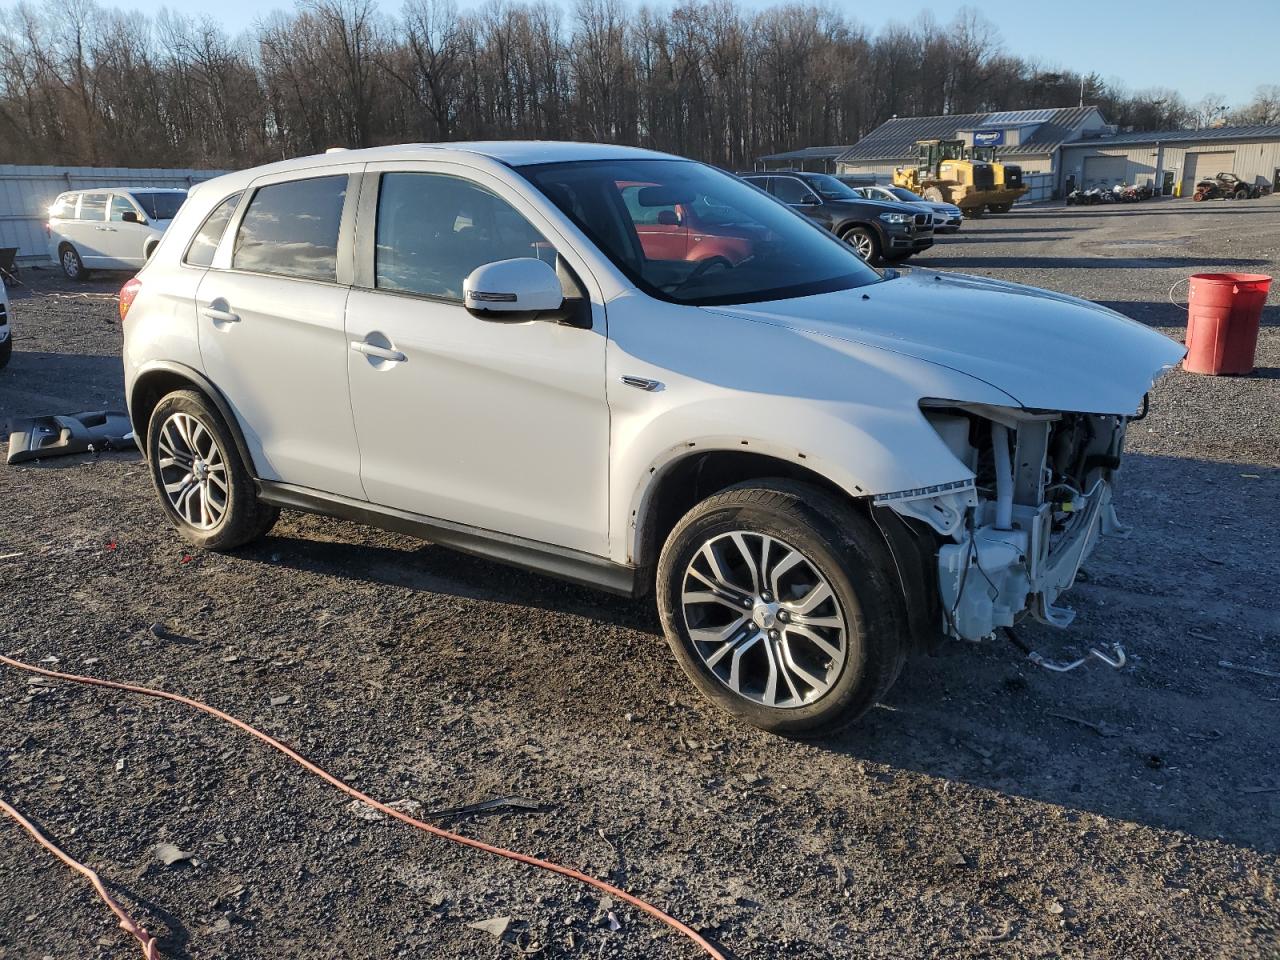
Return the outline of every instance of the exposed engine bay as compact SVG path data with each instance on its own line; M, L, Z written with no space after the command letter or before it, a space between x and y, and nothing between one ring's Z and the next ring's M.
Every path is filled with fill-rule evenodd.
M1027 617L1060 628L1070 625L1075 611L1057 604L1060 595L1072 586L1082 563L1102 535L1124 534L1112 505L1112 489L1130 416L1037 411L972 404L926 404L921 410L954 455L975 475L972 482L875 498L878 505L888 507L904 517L925 522L938 534L937 569L943 635L976 642Z

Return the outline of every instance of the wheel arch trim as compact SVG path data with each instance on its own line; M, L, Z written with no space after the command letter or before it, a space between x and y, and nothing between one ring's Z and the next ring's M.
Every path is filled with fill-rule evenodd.
M841 489L852 498L866 497L872 494L851 473L836 463L784 444L762 439L738 436L710 436L683 442L669 448L652 460L633 491L628 510L628 524L626 532L626 561L635 564L650 561L653 557L643 557L646 524L657 508L655 496L672 471L691 457L717 453L730 454L748 453L769 458L788 468L797 468L818 475Z
M145 457L147 423L140 423L139 412L140 400L147 387L158 379L176 377L187 382L213 404L231 434L239 455L253 477L257 479L258 473L238 420L231 406L222 393L203 373L187 365L174 361L161 360L147 362L139 369L130 387L127 398L130 420L134 430L135 442Z

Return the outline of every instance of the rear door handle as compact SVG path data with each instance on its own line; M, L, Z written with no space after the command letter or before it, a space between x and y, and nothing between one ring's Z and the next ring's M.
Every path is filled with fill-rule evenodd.
M219 323L236 323L240 321L240 316L229 311L215 308L211 306L203 307L201 312L204 317L212 321Z
M392 362L404 362L407 358L404 353L390 348L383 347L363 341L351 341L350 346L352 350L371 357Z

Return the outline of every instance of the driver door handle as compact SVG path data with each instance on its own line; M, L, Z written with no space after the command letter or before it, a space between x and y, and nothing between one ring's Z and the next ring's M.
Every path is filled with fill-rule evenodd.
M350 348L355 351L371 357L392 362L404 362L407 358L403 352L389 348L383 347L364 341L350 341Z

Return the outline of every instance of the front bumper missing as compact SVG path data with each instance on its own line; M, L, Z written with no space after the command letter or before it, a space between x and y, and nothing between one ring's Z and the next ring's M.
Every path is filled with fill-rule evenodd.
M1102 533L1116 531L1110 482L1099 480L1075 513L1067 529L1051 538L1052 507L1046 503L1036 507L1014 505L1012 530L999 530L992 523L993 505L985 501L976 509L976 525L958 533L957 542L944 545L939 550L939 584L946 632L956 638L977 641L993 634L1000 627L1012 627L1025 613L1046 624L1065 629L1074 619L1074 610L1056 605L1059 596L1071 587L1084 560L1091 553Z

